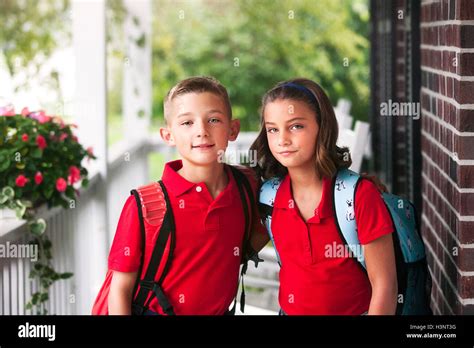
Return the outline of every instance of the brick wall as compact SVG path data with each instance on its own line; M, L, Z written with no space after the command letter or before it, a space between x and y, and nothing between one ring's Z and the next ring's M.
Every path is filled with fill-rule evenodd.
M421 99L422 114L421 118L422 188L422 232L427 248L430 270L433 279L432 300L432 308L436 314L474 314L474 0L423 0L421 4L421 72L422 76Z

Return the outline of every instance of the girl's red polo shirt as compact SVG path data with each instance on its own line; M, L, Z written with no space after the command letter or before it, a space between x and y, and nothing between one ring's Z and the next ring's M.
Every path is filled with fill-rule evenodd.
M275 198L271 227L281 260L279 303L286 314L305 315L360 315L368 310L371 296L371 287L367 276L358 264L357 260L341 252L343 243L336 226L333 205L333 193L332 180L324 177L322 198L312 217L306 223L301 216L292 195L290 178L287 174L281 185ZM355 213L360 243L367 244L382 236L393 232L391 219L379 192L373 183L363 179L356 190Z
M224 314L231 304L237 292L244 227L243 209L235 180L229 168L224 166L230 182L214 200L204 183L193 183L186 180L176 172L183 166L181 160L166 163L162 179L168 191L176 225L176 244L170 269L163 283L163 289L174 308L176 314L217 315ZM132 195L127 200L122 211L109 257L109 269L124 272L138 272L141 252L140 247L141 237L136 203ZM256 207L254 207L254 228L262 229ZM150 309L159 313L163 313L155 298L151 303ZM147 265L151 255L152 247L147 247L144 261Z

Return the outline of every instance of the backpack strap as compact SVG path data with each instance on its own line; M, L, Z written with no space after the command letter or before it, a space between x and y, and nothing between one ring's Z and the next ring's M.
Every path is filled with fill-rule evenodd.
M256 177L254 181L255 186L255 190L252 189L249 179L252 180L255 176L252 169L240 166L239 167L230 165L229 167L233 175L236 182L244 212L245 226L245 230L242 245L241 257L242 256L241 262L243 265L241 270L239 282L242 282L240 302L240 309L242 313L244 312L245 302L245 293L244 276L248 267L248 260L247 255L250 254L250 236L252 224L252 209L255 205L255 201ZM231 310L229 310L229 314L235 314L235 310L237 301L237 293ZM258 256L255 255L253 260L257 266L259 261Z
M278 262L281 267L281 260L274 241L273 234L271 228L271 224L274 204L276 195L283 179L275 177L268 180L263 183L260 189L259 196L259 205L258 205L261 218L267 230L275 250Z
M169 269L171 263L175 242L175 224L172 209L167 191L161 179L158 183L153 183L140 188L134 193L135 197L139 196L140 203L139 210L139 214L141 221L142 237L142 246L145 240L144 221L153 226L160 226L157 239L144 277L139 282L139 288L138 293L133 303L133 308L134 314L142 315L147 309L154 295L156 297L165 314L170 315L175 314L172 306L165 294L162 288L162 283ZM164 268L158 281L154 281L157 272L163 257L169 239L169 251ZM142 268L143 264L145 249L142 247ZM141 272L138 276L141 277Z
M361 178L359 174L348 169L341 169L338 172L334 180L334 197L333 202L336 219L336 226L343 241L357 259L362 267L365 272L366 270L366 266L363 252L359 241L355 216L355 193Z

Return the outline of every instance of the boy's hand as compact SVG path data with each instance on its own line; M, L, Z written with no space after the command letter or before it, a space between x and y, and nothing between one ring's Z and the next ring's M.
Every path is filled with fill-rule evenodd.
M377 188L381 193L388 192L387 188L379 178L374 175L370 175L367 173L361 173L362 178L370 180L373 184L374 183Z

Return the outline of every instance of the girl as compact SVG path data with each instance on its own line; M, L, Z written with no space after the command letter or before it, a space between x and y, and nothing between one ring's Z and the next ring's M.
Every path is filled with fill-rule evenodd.
M339 169L349 167L351 162L348 150L337 146L338 126L330 101L320 86L311 80L299 78L279 83L263 96L261 112L261 130L250 150L256 150L259 165L258 170L263 179L278 177L282 179L274 201L272 219L272 231L281 261L279 301L283 314L296 315L300 314L329 315L394 314L396 309L397 291L397 279L392 235L393 229L391 219L378 190L370 180L361 180L356 192L354 211L360 243L363 247L367 272L362 269L355 258L334 252L344 243L337 230L333 205L333 178Z

